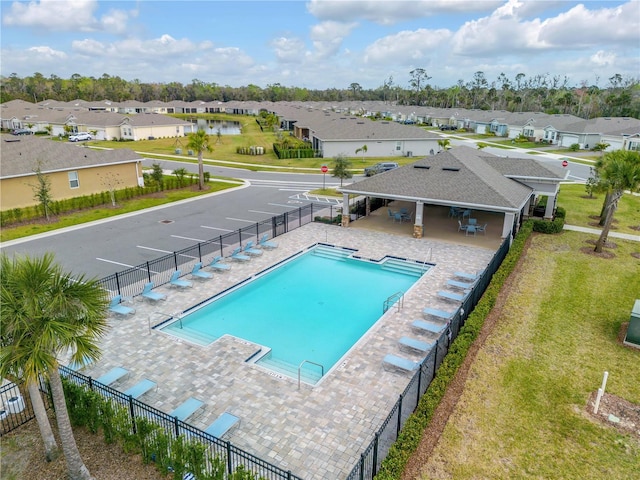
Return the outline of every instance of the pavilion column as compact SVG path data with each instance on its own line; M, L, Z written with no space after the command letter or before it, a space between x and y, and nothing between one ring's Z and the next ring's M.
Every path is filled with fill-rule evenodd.
M500 238L505 238L510 235L511 235L516 217L515 213L505 212L502 233Z
M366 197L365 202L366 200L365 209L365 216L370 216L371 210L371 197Z
M346 192L343 195L342 219L341 225L344 227L348 227L350 222L350 215L349 196Z
M413 231L413 238L423 238L424 234L423 215L424 204L420 201L416 201L415 221Z
M547 197L547 202L544 215L544 219L549 219L549 220L553 218L553 213L556 202L556 195L551 195Z

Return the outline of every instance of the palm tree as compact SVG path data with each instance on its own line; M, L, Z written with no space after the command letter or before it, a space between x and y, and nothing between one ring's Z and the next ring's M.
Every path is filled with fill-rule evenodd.
M451 143L449 139L442 139L437 142L440 148L440 151L444 150L448 150L450 147L450 143Z
M1 257L2 275L1 331L3 343L0 347L0 373L12 372L29 385L34 384L41 378L49 381L62 449L66 460L69 479L87 480L92 478L81 457L72 431L57 359L71 350L73 362L99 359L100 351L97 341L107 330L106 316L108 301L104 291L96 279L87 279L82 275L73 278L54 262L53 254L48 253L40 258L15 256L11 261L4 253Z
M617 150L606 154L596 163L596 170L600 179L600 187L605 190L606 194L605 199L605 205L603 211L604 222L602 231L595 247L594 251L600 253L606 243L609 232L618 203L625 190L636 191L640 189L640 153L631 151L621 150Z
M187 148L197 152L198 156L199 182L199 190L204 190L204 177L203 154L204 151L211 152L213 151L208 134L203 130L198 130L197 132L189 134L189 139L187 144Z
M362 152L363 158L363 163L365 160L365 155L367 152L368 148L366 144L361 147L355 150L355 154L357 155L358 153Z

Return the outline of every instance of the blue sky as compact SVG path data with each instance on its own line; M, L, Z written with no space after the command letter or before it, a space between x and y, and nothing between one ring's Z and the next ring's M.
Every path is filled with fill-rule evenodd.
M193 79L235 87L253 84L264 88L272 84L313 89L346 88L356 82L366 89L380 87L391 78L393 84L409 89L410 71L422 67L430 77L429 85L446 88L460 81L470 82L475 72L482 71L491 84L503 72L512 80L519 73L569 79L569 85L596 84L604 88L615 73L627 78L640 78L640 0L625 1L487 0L277 1L134 1L61 0L1 1L0 73L6 76L15 73L22 77L38 73L68 78L74 74L98 77L107 74L129 80L190 83Z

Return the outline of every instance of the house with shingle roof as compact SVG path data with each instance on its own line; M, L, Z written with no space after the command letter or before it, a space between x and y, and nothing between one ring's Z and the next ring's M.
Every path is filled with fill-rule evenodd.
M0 161L0 209L4 211L15 208L21 208L38 204L34 198L33 185L37 185L38 181L35 173L38 168L50 180L52 200L59 200L104 192L113 188L120 189L131 187L143 186L142 158L130 149L95 150L79 145L31 136L16 137L11 135L0 135L2 155Z
M426 206L444 206L502 214L501 237L505 238L516 233L523 220L528 217L540 196L548 196L545 218L552 218L560 183L567 178L569 172L534 159L500 157L468 147L457 147L357 182L339 189L343 194L344 210L348 209L350 195L366 196L368 204L373 197L415 203L414 237L423 238L428 212ZM349 215L343 215L343 226L347 226L350 220Z

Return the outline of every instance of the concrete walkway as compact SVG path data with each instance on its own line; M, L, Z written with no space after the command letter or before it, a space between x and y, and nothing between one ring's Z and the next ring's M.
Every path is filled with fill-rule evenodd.
M576 231L584 233L590 233L596 235L601 235L601 229L591 228L565 224L564 227L565 230L569 230ZM633 241L640 242L640 235L627 234L623 233L615 232L609 232L608 237L617 238Z

